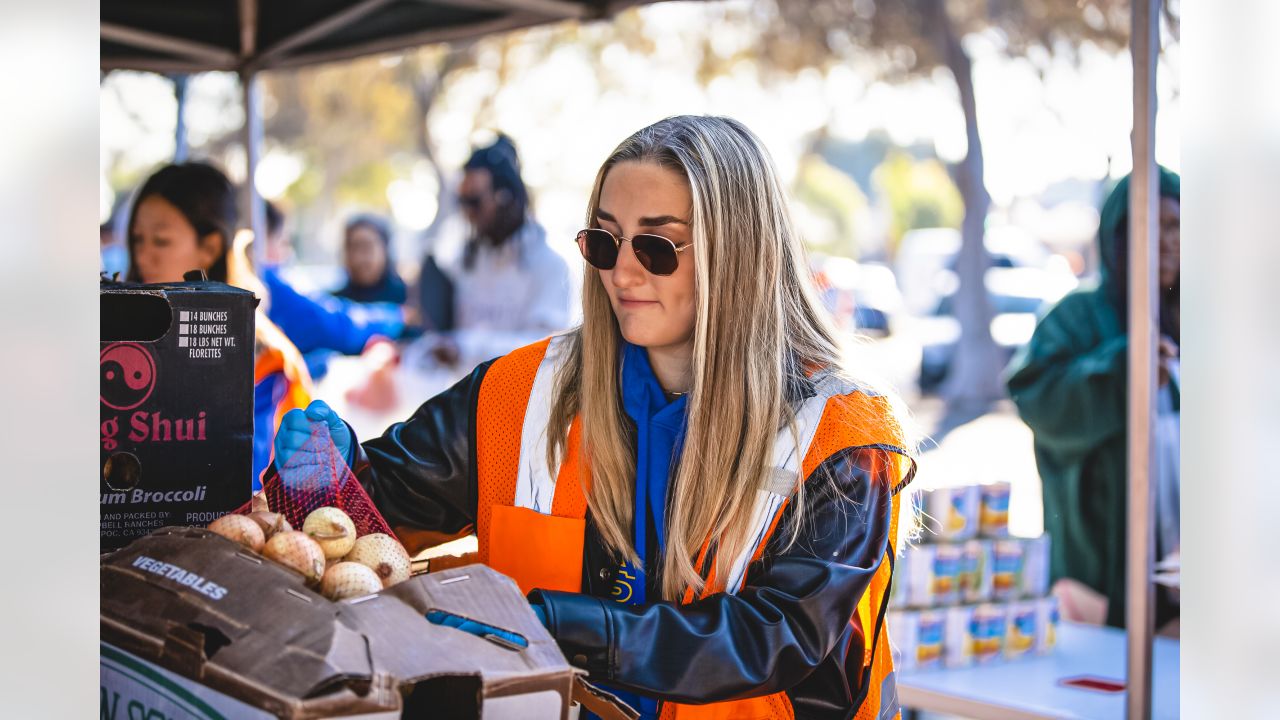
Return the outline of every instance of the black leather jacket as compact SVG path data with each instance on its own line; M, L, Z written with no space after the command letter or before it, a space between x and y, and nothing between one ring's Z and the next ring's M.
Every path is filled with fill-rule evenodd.
M872 456L887 450L869 448L841 450L824 462L806 482L805 515L795 542L788 545L796 503L790 503L761 560L749 566L743 588L734 595L720 593L687 605L660 601L632 607L611 600L612 574L619 565L601 541L588 512L583 569L583 594L534 590L529 598L545 606L549 630L571 663L588 671L593 681L665 700L699 704L787 691L799 718L848 718L853 716L871 679L862 675L863 648L875 645L849 620L887 549L893 479L874 475L887 464ZM380 437L356 446L355 473L390 525L456 536L474 524L478 507L474 432L477 397L488 362L449 389L424 403L410 419L393 425Z

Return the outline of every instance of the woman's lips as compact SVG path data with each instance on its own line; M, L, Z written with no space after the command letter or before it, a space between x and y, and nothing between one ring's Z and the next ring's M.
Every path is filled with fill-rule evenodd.
M657 301L630 300L626 299L619 299L619 303L623 308L636 309L658 305Z

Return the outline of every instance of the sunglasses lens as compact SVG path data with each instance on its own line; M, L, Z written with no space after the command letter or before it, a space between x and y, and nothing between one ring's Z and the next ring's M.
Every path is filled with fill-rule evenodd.
M659 236L640 234L632 238L632 246L640 263L651 273L655 275L666 276L675 272L678 264L678 256L673 244L668 240Z
M611 269L615 266L618 255L618 248L613 236L606 231L599 229L587 229L579 232L577 239L581 253L587 262L598 269L605 270Z

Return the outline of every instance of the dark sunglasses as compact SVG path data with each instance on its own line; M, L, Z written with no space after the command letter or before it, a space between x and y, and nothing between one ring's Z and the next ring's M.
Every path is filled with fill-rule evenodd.
M458 198L458 203L464 208L475 210L480 208L483 203L484 199L482 196L476 195L460 195Z
M622 242L630 242L633 250L640 263L649 273L660 276L668 276L675 272L679 263L679 254L690 247L692 243L677 246L673 241L661 236L650 234L638 234L630 238L617 237L605 229L595 228L580 230L576 239L582 255L587 262L597 269L609 270L615 267Z

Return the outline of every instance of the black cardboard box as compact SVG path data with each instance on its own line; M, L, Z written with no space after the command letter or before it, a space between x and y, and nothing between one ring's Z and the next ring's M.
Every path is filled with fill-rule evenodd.
M196 282L149 285L103 281L100 287L100 549L115 549L158 528L173 525L203 525L249 501L252 485L254 314L257 301L252 293L218 282Z
M482 564L413 577L378 594L334 603L308 589L301 576L204 529L167 527L103 558L101 569L101 716L187 718L402 718L567 720L576 701L609 720L633 720L635 711L583 682L582 672L569 665L512 580ZM517 634L528 641L524 649L426 621L430 609L454 613Z

